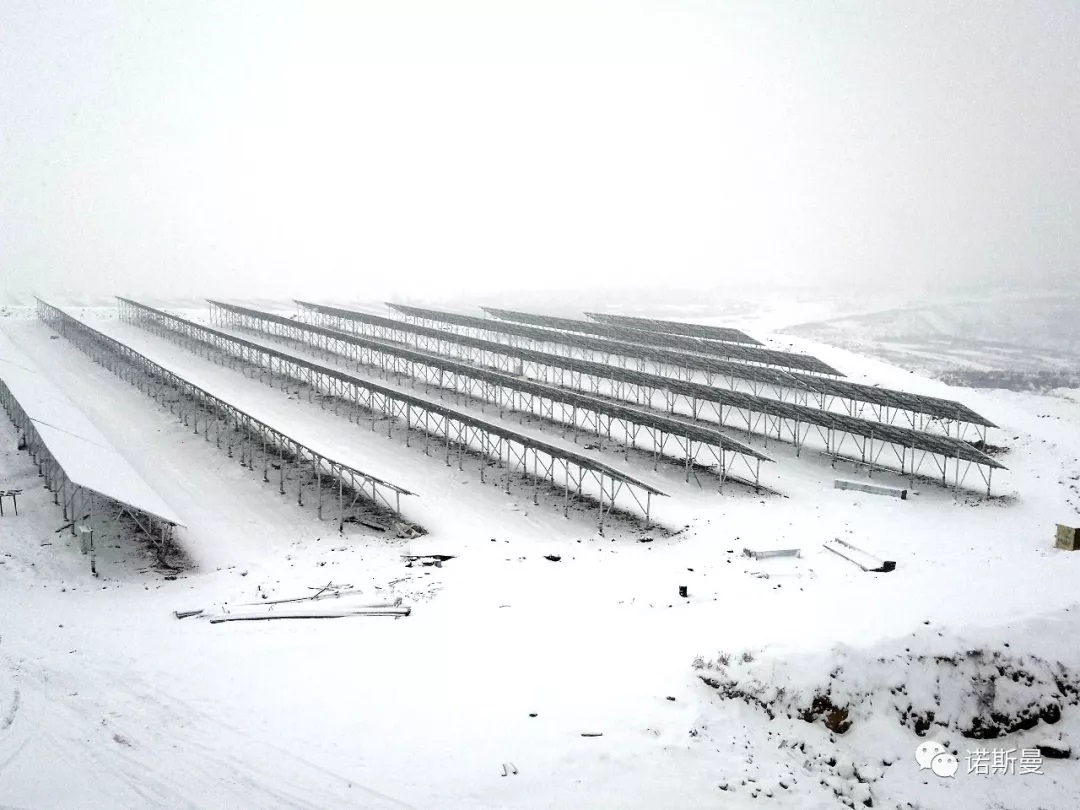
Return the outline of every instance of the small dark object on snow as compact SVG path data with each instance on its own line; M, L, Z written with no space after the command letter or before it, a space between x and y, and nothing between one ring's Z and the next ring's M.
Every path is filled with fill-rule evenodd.
M897 562L889 560L882 560L866 552L850 543L839 538L823 543L824 548L851 562L866 572L890 572L895 570Z
M442 567L443 562L454 559L454 555L439 555L402 555L404 559L408 560L406 567L409 568L413 567L416 562L423 566L429 566Z
M183 611L174 611L174 614L177 619L182 619L195 616L200 616L203 612L202 608L197 610Z
M174 575L168 575L164 577L164 580L169 581L176 581L178 576Z
M534 718L538 716L537 713L529 713L529 717Z
M1036 746L1042 756L1052 759L1068 759L1071 755L1071 746L1067 743L1061 740L1045 740L1040 742Z
M544 558L550 561L554 562L558 562L561 560L561 556L557 555L545 555Z
M678 588L679 596L684 598L688 598L688 586L680 585Z
M601 737L602 733L589 732L580 733L582 737Z
M677 699L673 696L667 696L666 700L667 699L669 701L674 701Z

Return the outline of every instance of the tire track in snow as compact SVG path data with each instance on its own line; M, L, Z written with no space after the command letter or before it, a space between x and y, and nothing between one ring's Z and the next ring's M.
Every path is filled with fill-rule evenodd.
M16 686L13 690L13 695L8 709L0 721L0 731L5 731L12 726L19 709L20 701L20 694L19 690Z
M21 670L27 717L34 730L3 763L8 764L33 740L35 749L49 748L52 763L82 763L84 773L65 773L64 780L78 789L108 796L111 807L190 808L195 809L244 806L314 810L333 807L385 810L411 807L282 748L254 736L161 691L161 686L133 677L129 669L121 679L95 666L92 658L86 657L61 670L26 664Z

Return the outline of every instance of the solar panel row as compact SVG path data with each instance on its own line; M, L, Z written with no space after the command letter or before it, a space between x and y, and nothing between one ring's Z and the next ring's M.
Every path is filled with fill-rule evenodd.
M760 343L740 330L731 328L648 318L585 312L586 317L603 324L623 326L666 334L684 335L703 339L744 343L751 345L761 345Z
M409 317L429 320L526 338L535 341L569 345L608 355L618 355L630 357L664 355L677 365L686 365L716 358L728 358L740 361L840 375L838 371L813 358L756 347L705 341L694 338L664 335L638 330L624 330L614 327L602 327L582 321L586 325L592 327L591 334L568 331L521 321L491 319L399 304L388 304L391 308ZM604 336L596 336L597 331L603 332Z
M170 524L183 525L181 518L145 481L90 420L63 392L5 337L0 336L0 374L11 395L32 422L52 456L73 484Z

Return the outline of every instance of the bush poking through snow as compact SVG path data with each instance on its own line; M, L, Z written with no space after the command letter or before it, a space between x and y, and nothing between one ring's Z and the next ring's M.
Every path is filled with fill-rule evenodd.
M829 653L791 657L720 653L715 660L695 659L694 665L702 680L728 699L737 699L760 708L771 718L783 716L821 723L836 735L846 733L853 725L881 711L922 737L939 727L971 739L991 739L1059 721L1064 707L1080 703L1080 673L1031 655L1018 655L1006 649L971 649L961 652L916 651L913 645L883 654L840 646Z

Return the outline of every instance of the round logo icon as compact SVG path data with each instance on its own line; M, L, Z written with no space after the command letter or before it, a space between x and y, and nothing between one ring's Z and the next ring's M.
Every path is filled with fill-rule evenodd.
M954 777L958 769L959 765L957 757L953 754L946 752L935 755L931 761L931 767L932 771L937 777L948 778Z
M945 752L945 747L941 744L932 740L928 740L919 745L915 751L915 758L920 770L928 769L932 767L932 762L936 756Z

